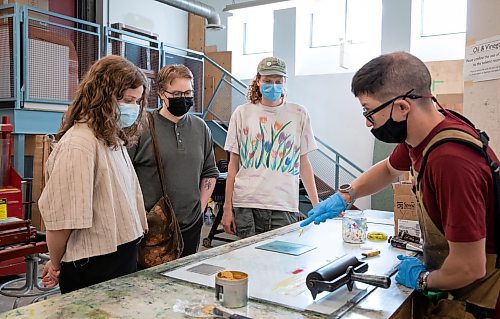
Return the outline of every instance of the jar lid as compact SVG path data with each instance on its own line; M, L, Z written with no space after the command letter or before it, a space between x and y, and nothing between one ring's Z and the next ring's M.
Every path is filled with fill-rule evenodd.
M356 218L360 218L364 217L364 211L360 210L349 210L345 212L344 217Z

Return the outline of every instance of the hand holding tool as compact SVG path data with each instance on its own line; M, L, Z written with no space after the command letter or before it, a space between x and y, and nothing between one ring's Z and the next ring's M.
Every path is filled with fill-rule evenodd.
M420 260L415 257L411 257L400 255L396 256L401 261L398 272L395 279L399 283L409 288L416 289L417 285L418 278L421 272L426 271L425 267Z

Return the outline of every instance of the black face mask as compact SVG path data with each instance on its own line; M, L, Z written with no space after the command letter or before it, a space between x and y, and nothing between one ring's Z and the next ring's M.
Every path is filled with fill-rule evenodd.
M383 142L390 143L401 143L405 141L407 136L407 119L401 122L397 122L392 119L392 107L391 112L389 119L381 126L377 128L372 128L371 133L379 140Z
M194 104L194 97L177 97L175 98L168 98L168 105L167 110L173 115L179 117L185 115Z

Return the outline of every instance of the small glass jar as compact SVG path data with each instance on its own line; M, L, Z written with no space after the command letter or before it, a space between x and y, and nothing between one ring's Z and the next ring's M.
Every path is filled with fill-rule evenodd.
M342 222L342 235L344 242L349 243L354 243L356 244L365 242L367 237L367 220L364 215L363 211L347 211L344 215Z

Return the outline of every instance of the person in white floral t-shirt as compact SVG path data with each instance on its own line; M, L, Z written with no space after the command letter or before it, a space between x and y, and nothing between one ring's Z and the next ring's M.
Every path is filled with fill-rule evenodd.
M232 115L230 122L225 146L225 150L230 152L223 217L222 224L226 233L235 234L243 238L291 224L298 220L299 188L299 175L313 205L319 202L312 168L307 154L317 148L307 111L303 106L285 101L285 87L287 74L285 61L275 57L269 57L262 60L257 67L257 74L248 91L248 102L238 107Z

